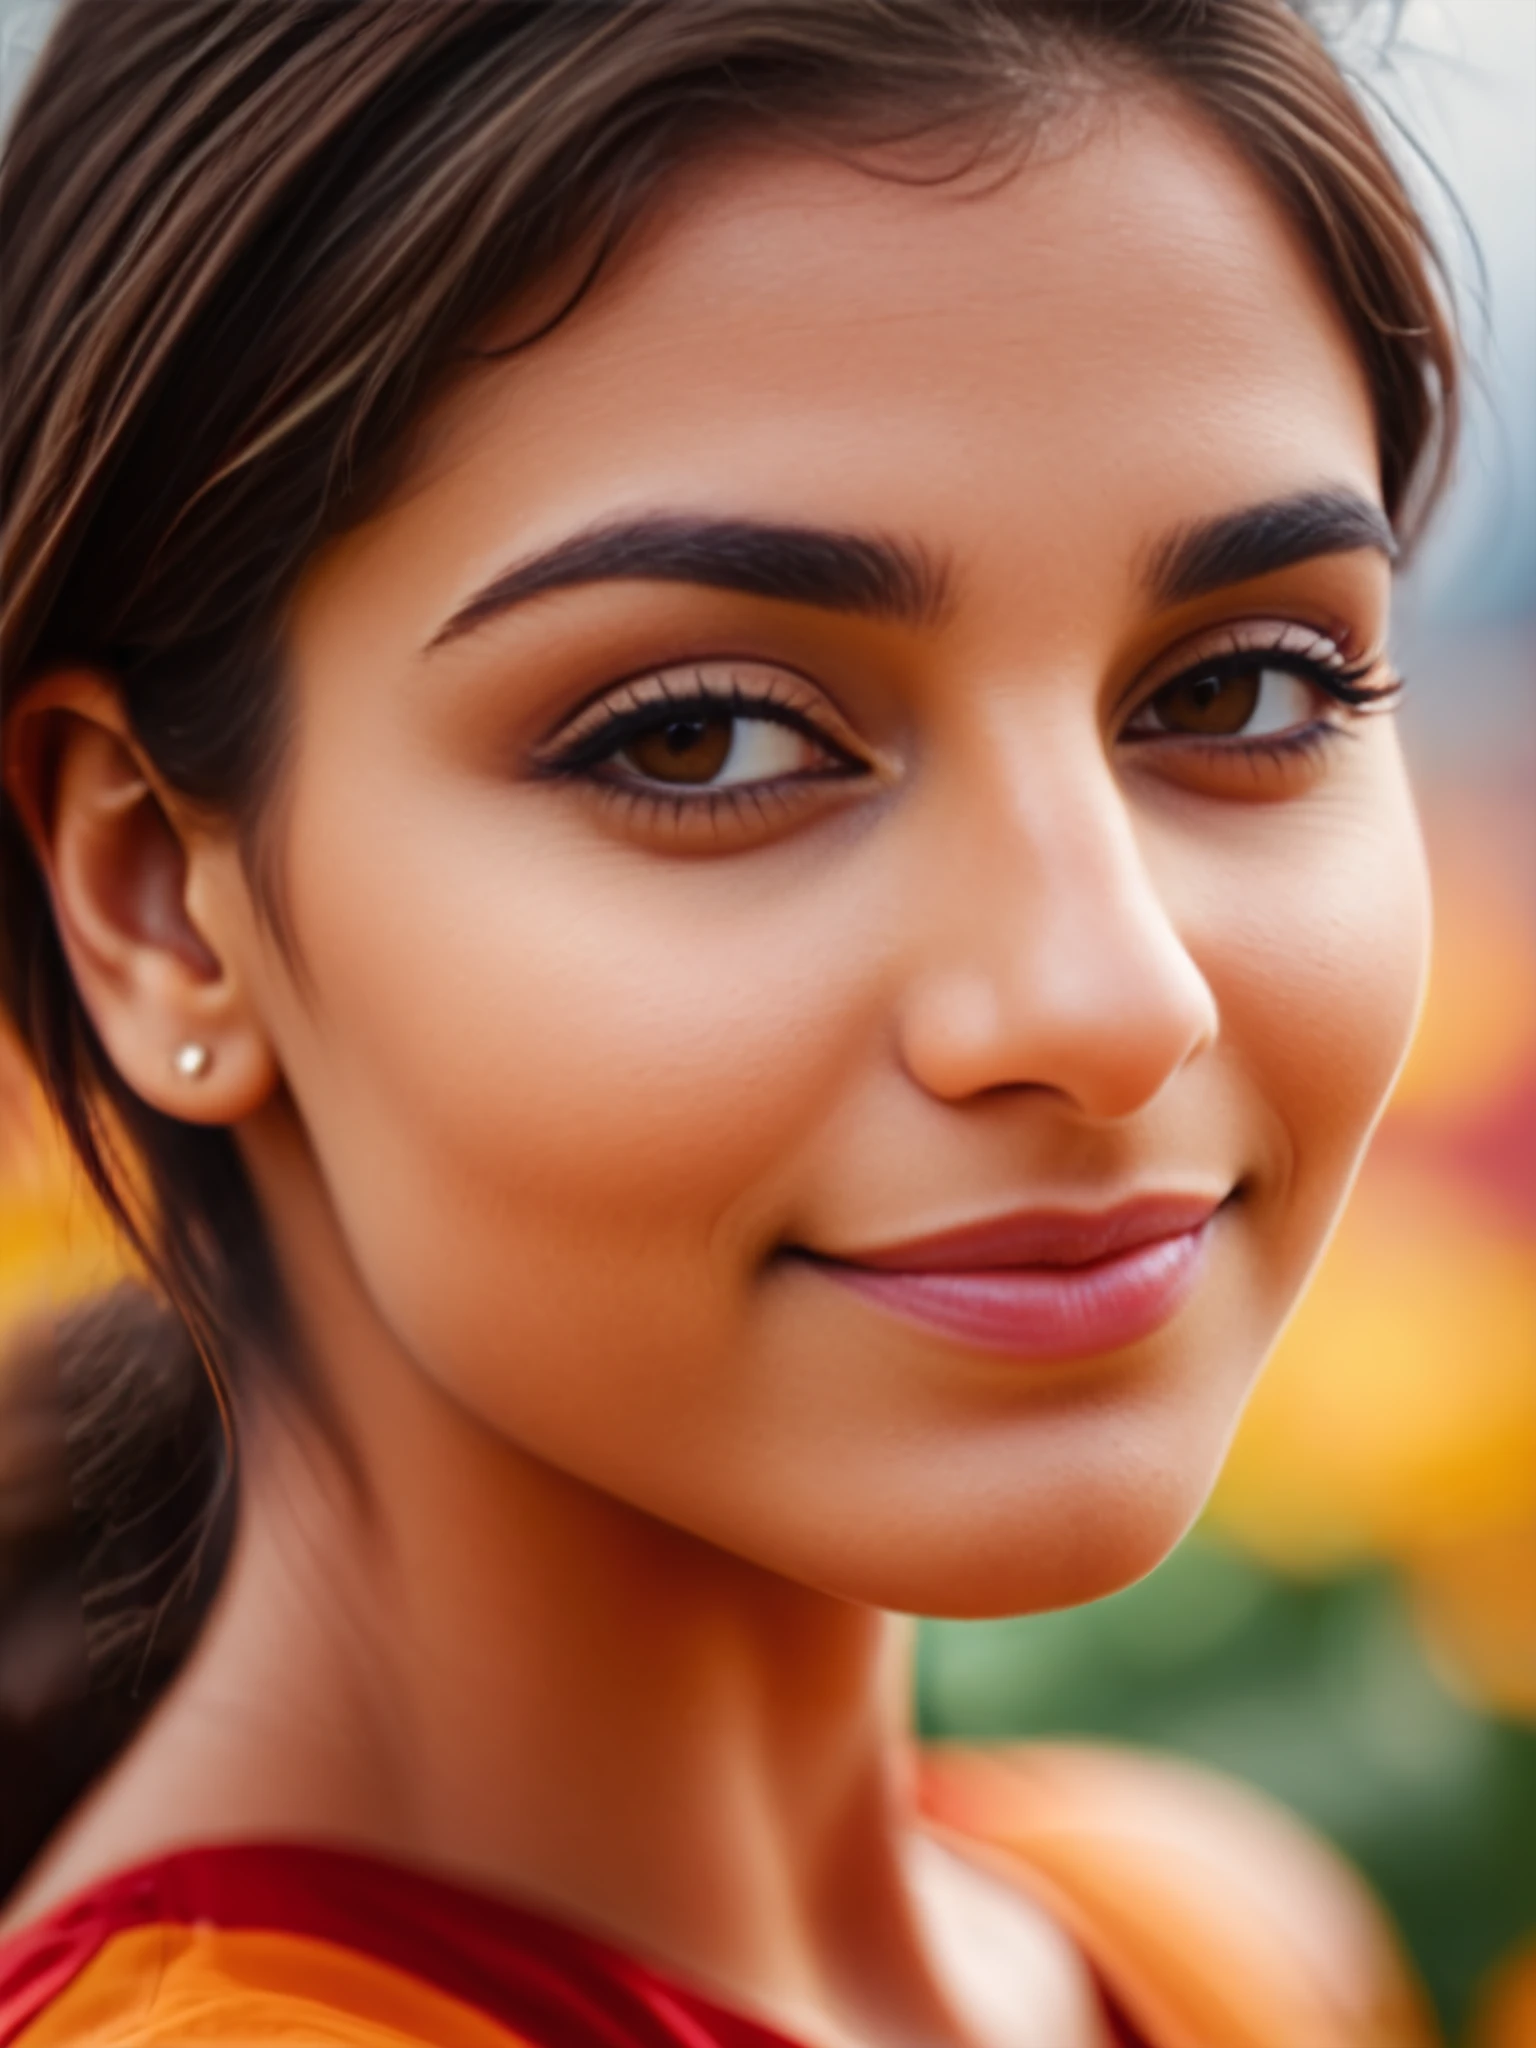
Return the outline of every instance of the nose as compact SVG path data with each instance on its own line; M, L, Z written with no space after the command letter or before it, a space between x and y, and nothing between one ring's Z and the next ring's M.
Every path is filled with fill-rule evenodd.
M1148 867L1125 799L1100 751L1092 759L1033 763L1030 773L1009 777L994 771L984 794L971 779L964 807L933 815L922 861L921 958L912 959L898 1022L901 1057L912 1080L936 1098L957 1103L1000 1088L1050 1089L1092 1121L1131 1117L1217 1037L1218 1015L1214 993L1178 931Z

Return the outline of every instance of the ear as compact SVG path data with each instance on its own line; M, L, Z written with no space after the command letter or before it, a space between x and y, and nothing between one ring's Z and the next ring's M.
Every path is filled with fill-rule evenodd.
M194 921L189 905L229 901L229 870L236 860L231 838L199 826L158 780L135 740L119 694L103 676L67 671L47 677L28 690L9 716L5 736L5 786L46 878L61 942L80 996L113 1065L132 1089L153 1107L186 1121L231 1125L259 1107L276 1085L277 1070L270 1045L224 946Z

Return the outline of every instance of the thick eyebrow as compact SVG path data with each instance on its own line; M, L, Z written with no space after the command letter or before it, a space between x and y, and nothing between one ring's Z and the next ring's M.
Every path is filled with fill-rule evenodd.
M946 577L920 550L880 535L862 535L808 526L658 513L608 523L581 531L501 573L457 609L429 643L429 651L465 635L523 602L554 590L624 579L693 584L916 625L932 620L945 601Z
M1368 548L1382 552L1391 563L1398 558L1397 542L1384 512L1363 495L1342 486L1310 490L1248 507L1181 529L1153 554L1148 581L1156 599L1162 605L1177 604L1324 555Z

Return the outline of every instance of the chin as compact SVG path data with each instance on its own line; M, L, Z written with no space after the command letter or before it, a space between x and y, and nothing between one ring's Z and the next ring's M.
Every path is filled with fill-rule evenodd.
M925 1514L914 1503L899 1529L871 1533L857 1557L843 1556L830 1569L810 1574L825 1591L877 1608L944 1619L993 1619L1082 1605L1126 1588L1156 1568L1180 1542L1200 1513L1215 1475L1215 1462L1193 1471L1183 1462L1156 1466L1140 1457L1077 1470L1068 1481L1058 1474L1018 1477L1006 1499L993 1498L989 1510L976 1498L931 1503Z

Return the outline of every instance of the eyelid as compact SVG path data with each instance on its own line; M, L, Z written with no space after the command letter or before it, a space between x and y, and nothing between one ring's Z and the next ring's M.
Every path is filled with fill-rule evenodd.
M1368 671L1384 657L1377 653L1362 662L1348 645L1347 636L1305 622L1258 616L1229 622L1195 635L1157 659L1139 675L1125 697L1144 699L1204 662L1230 655L1291 655L1318 668L1324 668L1344 676Z
M861 741L823 691L790 668L753 658L718 657L648 669L631 678L610 685L570 716L533 754L533 766L556 773L566 764L576 765L588 742L601 742L625 722L627 715L707 703L743 717L775 718L850 761L873 767L872 751Z
M1228 653L1293 653L1322 668L1335 668L1344 675L1361 665L1345 635L1292 618L1237 618L1193 636L1162 655L1138 676L1134 692L1151 694L1204 663Z

